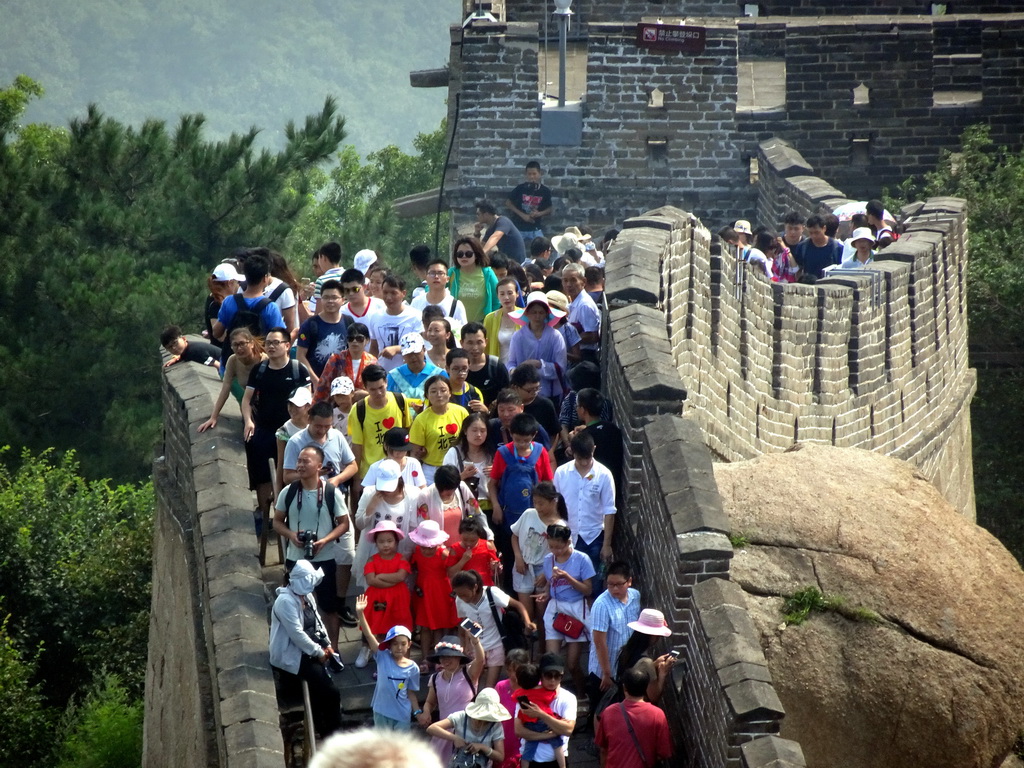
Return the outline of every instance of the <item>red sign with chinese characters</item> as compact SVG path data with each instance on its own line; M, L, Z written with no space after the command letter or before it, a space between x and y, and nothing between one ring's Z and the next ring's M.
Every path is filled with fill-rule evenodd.
M706 38L706 30L701 27L695 27L650 23L638 23L637 28L637 46L653 49L680 51L690 53L701 53L705 50Z

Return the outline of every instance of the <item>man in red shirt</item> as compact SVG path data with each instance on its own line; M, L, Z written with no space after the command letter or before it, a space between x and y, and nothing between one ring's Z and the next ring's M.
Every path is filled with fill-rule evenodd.
M600 763L603 768L649 768L659 760L671 758L672 752L666 716L660 708L644 700L649 678L647 672L633 668L625 671L622 681L626 701L606 707L601 715L596 728L595 741L600 750Z

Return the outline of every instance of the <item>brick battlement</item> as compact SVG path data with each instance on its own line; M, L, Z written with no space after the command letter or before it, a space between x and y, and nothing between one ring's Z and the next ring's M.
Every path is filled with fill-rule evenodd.
M584 55L583 136L579 146L541 146L539 80L545 45L540 3L506 3L506 22L452 28L449 129L454 131L453 151L445 186L446 203L461 221L471 218L473 200L486 197L500 205L530 159L539 160L555 193L556 212L546 227L552 234L571 224L608 225L667 204L679 207L719 226L757 205L749 167L761 141L774 136L795 144L813 167L828 169L829 180L857 200L879 196L881 189L932 169L943 150L955 150L964 128L981 121L990 126L995 143L1021 147L1019 119L1024 107L1024 13L988 13L1007 8L997 2L955 6L970 14L935 16L908 13L913 3L892 3L889 12L854 16L810 15L811 3L770 4L759 18L735 17L739 4L682 2L673 12L706 31L706 48L699 54L637 47L636 24L643 17L667 16L664 3L580 3L571 29ZM765 60L775 63L781 103L773 107L739 102L742 79L755 76ZM663 105L653 104L649 95L657 88Z

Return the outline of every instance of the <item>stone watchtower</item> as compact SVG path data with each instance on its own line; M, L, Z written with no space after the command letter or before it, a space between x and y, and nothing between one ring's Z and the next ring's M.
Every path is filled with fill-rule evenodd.
M419 85L448 85L452 148L443 199L461 220L471 215L473 200L486 197L498 203L521 176L525 161L539 159L559 204L551 229L573 223L608 224L667 203L691 211L714 227L755 208L751 183L758 143L774 136L792 144L808 162L854 199L878 196L882 188L932 168L943 149L955 149L964 127L980 122L989 125L996 143L1020 146L1019 118L1024 109L1024 14L1019 3L976 0L938 4L913 0L877 0L859 7L806 0L751 3L701 1L668 3L655 0L574 0L568 35L565 101L577 134L566 141L556 100L559 80L558 25L554 3L537 0L464 0L464 23L451 26L450 69L412 80Z

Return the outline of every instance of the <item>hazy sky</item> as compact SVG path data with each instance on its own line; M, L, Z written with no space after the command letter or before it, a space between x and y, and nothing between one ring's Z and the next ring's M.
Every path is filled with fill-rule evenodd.
M449 24L459 22L460 0L394 0L385 4L360 0L249 0L242 4L226 0L77 0L0 0L0 85L8 85L17 74L26 74L43 84L47 96L32 105L25 120L65 124L70 117L83 114L88 103L93 101L109 116L135 124L149 116L172 121L183 111L205 113L210 137L258 126L264 130L265 141L276 143L287 120L302 121L307 113L320 110L327 94L338 96L351 142L363 153L394 142L407 151L415 134L435 129L445 113L446 89L414 89L409 86L408 71L445 66L449 50Z

